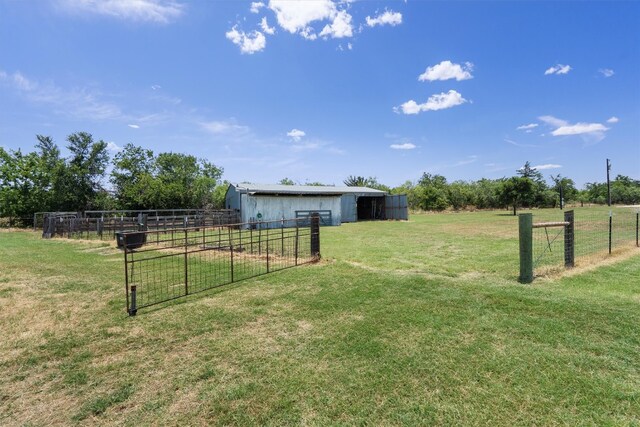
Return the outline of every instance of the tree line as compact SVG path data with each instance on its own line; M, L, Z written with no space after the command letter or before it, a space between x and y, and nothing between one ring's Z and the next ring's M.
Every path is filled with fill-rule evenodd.
M29 218L36 212L70 212L121 209L130 210L188 208L214 208L223 206L226 187L221 181L223 169L208 161L191 155L169 152L157 153L129 143L111 158L108 149L108 144L101 140L96 141L88 132L78 132L68 135L66 147L70 154L64 158L58 146L49 136L37 135L36 151L25 153L0 148L0 217Z
M426 211L461 210L470 208L479 209L510 209L516 214L518 208L552 208L559 207L561 199L563 203L596 204L606 204L608 192L606 183L587 183L584 189L578 190L573 180L558 174L549 176L547 181L541 172L526 162L524 166L516 171L514 176L495 179L481 179L477 181L464 181L460 180L449 182L443 175L425 173L416 181L408 181L397 187L392 188L379 182L376 177L350 176L343 181L343 185L374 188L393 194L407 194L409 209ZM611 203L616 204L640 204L640 180L635 180L623 175L618 175L611 183ZM285 177L279 184L294 185L294 181ZM323 185L318 182L310 185Z
M392 194L407 194L409 206L413 210L440 211L447 209L460 210L469 208L482 209L511 209L515 215L518 208L553 208L560 207L560 203L588 204L606 204L608 191L606 182L602 183L594 182L586 184L584 189L578 190L572 179L559 175L550 175L547 181L541 173L526 162L524 166L516 171L514 176L495 179L481 179L477 181L454 181L449 183L444 176L426 173L416 182L409 181L402 185L391 190ZM619 174L611 183L611 204L640 204L640 180L635 180Z
M29 218L36 212L69 212L118 209L131 210L188 208L207 209L223 208L228 182L222 180L223 168L206 160L187 154L168 152L157 153L133 144L128 144L111 158L107 143L101 140L96 141L89 132L77 132L68 136L65 144L70 155L63 157L57 144L49 136L37 135L36 151L24 154L21 150L6 150L0 147L0 217ZM443 175L425 173L416 181L409 181L397 187L392 188L381 183L374 177L350 176L343 181L344 185L376 188L392 194L407 194L410 209L429 211L472 209L512 209L514 214L519 207L558 207L562 196L565 203L584 203L607 204L607 183L592 182L579 191L571 179L560 175L545 177L527 162L512 177L448 182ZM640 181L619 174L611 183L611 201L615 204L640 204ZM295 185L293 180L284 177L280 184ZM319 182L306 183L306 185L324 185Z

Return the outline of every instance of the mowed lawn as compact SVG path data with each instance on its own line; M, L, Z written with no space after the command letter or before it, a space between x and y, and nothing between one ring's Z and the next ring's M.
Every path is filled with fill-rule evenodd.
M37 233L18 231L0 233L0 425L120 424L125 425L344 425L363 424L386 425L636 425L640 423L640 250L632 249L594 269L579 265L575 272L536 279L532 285L518 285L517 219L502 212L412 215L409 222L366 222L321 229L322 262L278 272L140 311L135 318L125 316L123 255L109 243L40 239ZM547 214L555 219L559 210Z

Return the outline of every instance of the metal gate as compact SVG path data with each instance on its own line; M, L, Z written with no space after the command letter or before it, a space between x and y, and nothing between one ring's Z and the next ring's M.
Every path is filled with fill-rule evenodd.
M316 261L320 258L319 215L314 213L310 219L295 219L274 221L274 224L265 223L233 224L214 227L197 227L158 231L125 232L118 235L118 244L124 249L126 300L127 311L132 317L140 308L150 306L238 281Z
M385 218L388 220L408 220L408 210L407 195L385 195Z

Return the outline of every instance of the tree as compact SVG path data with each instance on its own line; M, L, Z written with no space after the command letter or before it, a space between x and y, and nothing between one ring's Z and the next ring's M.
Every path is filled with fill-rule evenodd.
M123 149L114 156L113 163L113 168L110 180L114 187L115 195L119 205L123 209L142 209L148 207L147 202L142 199L146 188L141 188L141 181L147 181L153 174L155 169L154 156L152 151L129 143Z
M535 182L544 182L543 174L535 168L531 166L529 161L526 161L523 167L517 170L516 169L517 174L524 178L528 178Z
M447 182L445 177L441 175L432 175L424 172L415 189L415 194L420 208L427 210L433 210L440 211L446 209L449 205L449 201L447 195Z
M601 204L607 204L607 187L606 183L600 183L594 182L592 183L586 183L585 187L588 197L588 201L592 203Z
M127 209L209 208L224 206L224 193L220 199L220 193L224 191L218 189L223 170L219 167L205 159L199 159L194 156L178 153L161 153L155 156L152 151L131 144L127 144L122 151L115 156L111 180L115 188L116 196L121 207Z
M16 152L8 152L0 146L0 217L12 217L17 216L20 209L18 202L18 194L17 187L19 172L16 157Z
M35 212L47 210L51 202L50 190L51 184L51 171L44 163L41 157L35 152L24 154L19 150L9 152L0 148L0 216L19 217L23 218L30 217Z
M286 177L282 179L277 183L280 185L288 185L290 186L295 185L295 182L291 179Z
M230 183L226 180L216 187L213 193L211 209L224 209L228 207L225 205L226 201L225 199L228 188Z
M347 186L359 187L363 187L367 186L367 182L368 183L366 178L361 176L354 176L350 175L349 177L342 182Z
M575 200L577 193L574 182L570 179L557 174L556 176L549 176L554 184L553 190L557 193L557 200L561 200L560 207L561 209L563 206L565 201Z
M617 175L615 179L611 184L612 203L625 204L636 204L640 202L640 181L631 179L630 177L622 175Z
M97 193L104 190L101 184L109 159L107 151L107 144L103 141L94 142L92 135L86 132L78 132L67 136L68 143L67 148L71 153L64 167L60 170L56 179L56 195L61 205L62 210L81 211L93 208L92 202Z
M392 191L389 187L383 184L379 183L376 177L371 177L366 178L361 176L350 176L342 182L347 186L362 187L367 187L376 189L387 192Z
M455 181L447 186L447 198L450 204L454 210L464 209L470 204L472 204L473 192L471 186L467 183L463 181Z
M502 180L492 180L483 178L477 181L472 184L472 204L481 209L498 208L502 207L500 199L500 193L502 186Z
M522 177L512 177L503 181L502 187L500 193L500 198L504 206L512 206L514 217L517 213L517 207L527 203L534 195L535 184L529 177L520 176Z

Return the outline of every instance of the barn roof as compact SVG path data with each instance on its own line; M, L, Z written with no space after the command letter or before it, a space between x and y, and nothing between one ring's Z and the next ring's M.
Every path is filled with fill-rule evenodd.
M265 184L243 183L230 184L235 187L236 191L243 193L262 194L281 194L304 195L331 195L354 194L376 196L384 196L386 192L366 187L332 186L315 186L293 185Z

